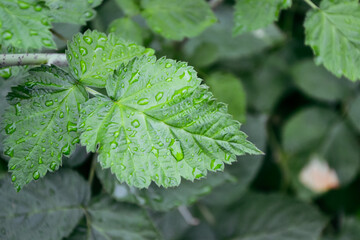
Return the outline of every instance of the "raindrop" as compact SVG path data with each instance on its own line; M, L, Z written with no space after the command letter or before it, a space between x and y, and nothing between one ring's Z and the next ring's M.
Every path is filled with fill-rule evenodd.
M80 142L80 138L79 137L75 137L77 138L74 138L72 142L71 142L73 145Z
M87 10L84 14L84 16L88 19L92 17L93 17L94 13L90 10L88 12Z
M15 113L18 117L20 115L21 111L21 103L16 103L15 106Z
M114 142L111 142L111 146L110 144L111 149L116 149L118 147L118 143Z
M182 161L180 160L184 159L184 155L180 142L174 139L172 139L169 145L169 148L172 155L177 161Z
M11 179L12 182L15 182L16 180L16 176L13 175Z
M79 51L82 56L86 56L88 53L87 49L83 47L79 47Z
M9 123L11 124L7 124L5 128L6 135L7 134L11 134L15 132L16 131L16 127L15 123Z
M7 79L11 77L12 76L12 72L11 68L3 68L5 69L1 69L0 72L0 77Z
M49 19L47 17L43 17L45 18L41 19L41 23L45 26L50 26Z
M163 92L161 92L157 93L157 95L155 97L156 101L160 101L161 100L163 96Z
M51 100L49 100L45 102L45 105L48 107L53 105L55 103Z
M169 77L167 78L166 79L167 83L168 82L172 81L172 79L173 78Z
M40 11L42 10L42 6L40 4L36 4L34 7L35 11L41 12Z
M53 46L53 44L51 40L47 38L42 38L41 41L45 46L49 47Z
M18 6L22 9L28 9L30 6L30 4L26 2L18 0L17 3L18 1Z
M152 148L151 152L158 158L159 156L159 150L157 148L153 147Z
M231 157L231 155L227 154L225 154L225 161L229 161Z
M82 60L80 61L81 69L82 73L85 73L87 69L86 67L86 63Z
M33 174L33 178L34 180L38 180L40 177L40 173L37 171L36 170Z
M138 71L133 73L132 72L132 77L130 78L129 83L130 85L136 82L138 82L138 79L139 75ZM124 70L126 73L125 69Z
M30 36L37 36L38 34L38 32L34 30L30 30L29 32Z
M220 162L215 159L213 159L210 164L210 166L212 170L216 170L221 169L223 165L222 162Z
M10 170L14 170L16 167L15 163L10 169Z
M14 149L10 147L8 148L6 148L8 149L4 151L4 154L10 157L13 157L14 155Z
M93 39L91 37L85 36L84 35L83 39L86 43L90 45L93 41Z
M55 170L57 166L56 162L53 161L52 163L51 161L50 168L53 172L54 170L55 172Z
M61 150L64 155L70 155L71 149L69 144L67 144L61 149L63 150Z
M43 163L42 157L39 157L38 163L40 164L44 164Z
M64 112L61 111L59 115L60 118L64 118Z
M76 76L78 76L78 72L77 68L74 67L73 70Z
M9 40L13 37L13 33L8 30L6 32L5 30L2 34L3 39L5 40Z
M193 169L192 173L195 178L200 178L204 176L200 170L196 168L193 168Z
M25 134L26 136L29 135L29 131L25 131Z
M121 163L120 166L123 171L124 169L125 171L126 167L125 165Z
M115 138L119 136L121 134L119 133L121 132L118 131L114 132L114 136Z
M145 105L149 103L149 99L147 98L141 98L140 101L139 99L137 103L140 105Z
M79 129L77 129L77 124L72 122L68 122L67 125L67 131L70 132L75 132Z
M169 68L173 65L170 63L166 63L165 67L168 68Z
M131 122L131 125L136 128L138 128L140 125L139 121L135 119L135 120Z

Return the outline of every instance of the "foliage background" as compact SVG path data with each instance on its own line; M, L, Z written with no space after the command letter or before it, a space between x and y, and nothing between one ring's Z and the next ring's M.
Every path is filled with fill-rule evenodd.
M360 182L359 173L360 93L359 84L344 78L337 78L323 67L315 65L312 50L304 44L305 39L303 23L309 7L302 1L294 1L291 8L281 12L278 22L261 29L233 36L233 11L234 1L225 1L213 9L219 21L208 27L200 35L179 41L169 40L151 31L142 18L123 5L125 1L106 0L96 8L97 15L85 25L69 23L55 23L52 28L63 36L54 38L59 52L64 52L66 45L64 38L69 40L76 33L89 28L104 32L114 32L125 38L156 50L156 55L186 61L195 68L219 100L229 104L229 111L238 120L243 123L242 130L248 134L251 141L266 154L262 156L238 156L238 162L225 168L225 173L216 173L194 183L183 181L180 187L165 190L152 186L147 190L139 190L117 182L109 172L101 169L93 163L94 154L87 154L83 147L79 147L73 156L63 159L63 166L58 172L30 185L21 193L14 195L7 172L7 159L3 155L0 164L0 222L5 221L0 227L0 236L20 228L25 240L27 234L42 239L47 230L36 232L32 229L39 221L52 232L51 239L92 239L89 234L95 239L196 239L241 239L254 240L349 239L358 240L360 235ZM339 174L340 187L323 193L314 193L299 181L299 174L302 168L314 158L322 158ZM1 69L0 94L1 107L6 105L6 94L27 72L26 68ZM70 221L54 221L50 212L60 206L71 209ZM10 206L17 208L24 206L25 215L16 217L11 223L7 218L12 214ZM29 209L34 210L37 214L29 214ZM96 168L95 174L90 170Z

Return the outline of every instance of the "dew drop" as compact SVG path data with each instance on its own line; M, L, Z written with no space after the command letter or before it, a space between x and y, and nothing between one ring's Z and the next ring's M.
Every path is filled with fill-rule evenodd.
M72 122L68 122L67 125L67 131L70 132L75 132L79 129L77 129L77 124Z
M120 165L121 169L121 170L125 170L126 168L126 166L125 165L121 163Z
M177 161L182 161L180 160L184 159L184 155L180 142L176 140L172 139L169 145L169 147L171 154Z
M42 6L40 4L36 4L34 7L35 11L39 12L42 11Z
M47 38L42 38L41 41L45 46L49 47L53 46L53 44L51 40Z
M41 23L45 26L50 26L49 19L47 17L43 17L45 18L41 19Z
M136 128L138 128L140 125L139 121L136 119L135 120L131 122L131 125Z
M73 145L80 142L80 138L79 137L75 137L77 138L74 138L72 142L71 142Z
M90 11L86 11L84 14L85 18L89 19L89 18L93 17L94 13L93 12L89 10Z
M64 112L61 111L59 114L59 118L64 118Z
M25 131L25 135L28 136L30 132L29 131Z
M50 168L53 172L54 170L55 172L55 170L57 166L56 162L53 161L52 163L51 161Z
M231 155L227 154L225 154L225 161L229 161L231 157Z
M10 170L14 170L16 168L16 164L14 164L11 168L10 166Z
M26 2L18 0L17 3L18 1L18 7L19 5L20 9L28 9L30 6L30 4Z
M173 65L170 63L166 63L165 67L168 68L169 68Z
M15 182L16 180L16 176L13 175L11 179L12 182Z
M38 32L34 30L30 30L29 32L30 36L37 36L38 34Z
M145 105L149 103L149 99L147 98L141 98L140 101L139 99L137 103L140 105Z
M83 39L86 43L90 45L91 43L92 45L93 39L92 38L88 36L84 36Z
M210 164L211 169L213 170L217 170L222 168L223 164L215 159L213 159Z
M12 76L12 72L11 68L3 68L5 69L1 69L0 72L0 77L7 79L11 77Z
M7 30L3 32L2 35L3 39L5 40L9 40L13 37L13 33L8 30Z
M71 149L69 144L67 144L64 146L63 147L61 150L64 155L70 155Z
M16 103L15 106L15 113L18 117L19 116L22 110L21 109L21 103Z
M192 173L195 178L200 178L204 176L200 170L196 168L193 168L193 169Z
M184 71L183 74L180 75L179 78L185 80L186 81L190 81L191 79L191 75L190 71L186 70L188 71Z
M78 73L77 67L76 69L74 66L73 70L76 76L79 76Z
M7 124L5 128L6 135L7 133L8 135L14 133L16 131L16 127L15 123L9 123L11 124Z
M82 73L85 73L87 69L86 64L82 59L80 62L80 64Z
M44 164L43 163L42 157L39 157L38 163L40 164Z
M88 53L87 49L83 47L79 47L79 51L82 56L86 56Z
M114 136L115 138L119 136L121 134L119 133L121 132L118 131L114 132Z
M159 156L159 150L157 148L153 147L152 148L151 152L158 158Z
M14 155L14 149L10 147L8 148L4 151L4 154L10 157L13 157Z
M160 101L161 100L163 96L163 92L161 92L157 93L157 95L155 97L156 101Z
M37 171L36 170L33 174L33 178L34 180L38 180L40 177L40 173Z
M110 144L111 149L116 149L118 147L118 143L116 142L111 142L111 146Z
M167 77L165 81L169 82L173 80L171 79L173 78L169 77L168 78Z
M51 100L49 100L45 102L45 106L49 107L53 105L55 103Z

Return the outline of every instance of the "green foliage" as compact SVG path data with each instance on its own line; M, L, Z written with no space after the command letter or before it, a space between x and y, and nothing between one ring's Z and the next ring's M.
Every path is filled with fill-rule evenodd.
M326 223L326 219L315 209L311 206L280 195L267 195L251 193L243 197L238 204L236 211L238 217L233 219L222 222L221 226L227 234L231 233L232 239L265 240L269 239L286 240L318 239L321 231Z
M68 74L55 66L52 67L42 67L30 70L30 75L24 83L12 89L8 96L11 105L6 111L3 125L4 133L7 137L4 143L5 150L5 154L11 157L9 164L9 168L12 173L12 180L18 190L34 179L36 180L43 176L49 171L56 171L61 163L62 154L69 155L73 152L75 144L79 142L79 135L77 131L77 122L79 115L79 107L81 103L85 102L87 98L87 94L84 88L76 84L75 80Z
M81 218L84 214L83 206L89 203L90 197L90 189L84 179L74 171L64 170L40 180L36 184L32 183L27 186L19 193L15 192L9 178L0 179L0 219L1 223L0 230L0 235L1 239L61 239L69 235L76 226Z
M144 36L143 29L135 22L132 19L128 18L120 18L115 20L109 25L109 29L108 31L109 33L113 33L119 37L132 42L142 45L143 43Z
M133 58L147 53L151 55L153 54L153 50L142 47L132 43L128 43L118 38L113 34L106 35L106 34L95 31L88 31L83 34L78 34L74 36L72 41L68 43L68 50L66 51L67 57L72 75L82 83L86 85L98 87L104 87L106 83L106 80L121 63L126 63Z
M330 71L339 77L344 76L354 81L360 79L360 71L358 67L360 50L359 46L360 36L360 6L358 0L337 1L327 0L323 0L320 6L320 9L315 9L309 12L305 21L306 39L306 44L311 46L316 56L316 62L323 65Z
M293 0L236 0L235 9L235 23L234 27L233 32L236 35L266 27L278 19L280 11L291 6Z
M180 185L181 177L192 180L206 176L207 170L215 171L223 169L224 163L232 163L235 159L235 155L241 155L247 153L261 153L252 144L246 141L246 137L239 129L239 124L228 115L224 106L215 102L210 92L203 86L199 86L201 80L196 76L196 72L184 63L163 58L157 61L155 57L145 56L121 67L106 81L106 89L109 97L101 96L91 99L82 106L81 122L80 127L83 132L80 138L82 144L87 146L88 151L96 151L99 143L99 161L103 168L110 168L120 181L141 188L148 187L152 180L158 185L167 187Z
M167 38L174 40L181 40L186 37L193 37L199 34L208 27L216 22L216 18L207 3L203 0L169 0L165 1L161 0L142 0L141 5L144 10L141 14L146 20L150 28L155 32Z
M77 1L69 0L45 0L45 4L49 7L54 22L59 22L79 24L83 25L94 17L96 13L93 8L101 4L102 0L75 0Z
M140 5L139 7L140 0L115 0L116 2L124 12L127 16L132 16L136 15L140 13Z
M12 0L5 0L0 2L0 44L6 47L11 46L24 51L28 51L30 49L40 49L43 47L52 48L56 48L54 41L52 39L52 35L49 30L51 27L51 21L48 15L47 9L44 9L42 5L33 0L18 1Z

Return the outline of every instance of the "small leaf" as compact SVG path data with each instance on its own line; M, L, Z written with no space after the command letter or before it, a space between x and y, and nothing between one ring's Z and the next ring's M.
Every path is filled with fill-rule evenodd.
M249 32L266 27L275 21L277 21L281 10L287 8L291 6L292 2L291 0L236 0L234 17L235 19L235 25L233 29L234 36L242 33Z
M91 229L87 231L91 234L87 239L103 239L120 240L125 239L148 240L156 240L161 239L160 235L154 226L147 214L144 210L134 205L116 202L116 201L107 196L102 196L91 203L87 210L89 214L88 224Z
M55 171L61 164L62 155L70 155L75 148L75 144L79 141L77 130L77 123L79 116L79 107L87 98L87 94L84 88L76 84L75 80L68 74L59 68L45 66L30 70L30 74L25 83L12 89L8 96L11 106L6 110L2 133L6 137L4 145L5 149L5 154L11 157L9 164L9 168L12 173L13 182L18 190L31 181L43 176L49 171Z
M1 180L0 181L0 220L1 224L0 229L0 239L20 239L24 240L43 239L55 240L56 239L62 239L70 234L84 214L84 210L82 206L88 204L90 197L90 191L89 186L86 182L80 175L73 171L67 170L63 170L42 179L37 183L32 183L25 187L20 193L16 193L13 188L9 177Z
M169 39L176 40L181 40L187 37L193 37L198 35L211 25L216 22L216 18L209 6L204 0L166 0L168 1L160 0L142 0L141 5L144 9L142 14L151 29L155 32Z
M102 0L75 0L77 1L71 0L45 0L45 4L50 8L51 12L51 16L54 20L54 22L60 22L67 23L80 24L84 25L88 21L95 17L96 12L92 9L101 4Z
M51 25L47 10L43 8L41 4L34 0L25 0L21 1L9 0L2 0L0 3L0 44L6 47L10 46L27 51L30 49L40 49L43 47L55 49L56 46L52 38L52 35L50 31Z
M143 29L135 22L129 18L121 18L114 20L109 26L108 31L109 33L113 33L118 37L131 42L142 45L144 36L143 31L145 31L145 29Z
M195 71L184 63L163 58L156 61L155 57L144 56L133 60L127 65L123 66L111 77L107 81L106 89L109 97L98 97L91 99L83 105L81 121L81 143L86 146L88 151L94 151L98 149L99 155L98 160L103 168L110 168L121 182L126 182L130 185L142 188L149 186L151 181L155 181L157 185L166 187L179 185L181 177L192 180L205 176L208 170L215 171L222 170L225 163L235 162L235 156L247 153L258 154L259 150L246 140L246 135L239 130L240 124L232 119L227 113L224 105L215 102L212 95L204 85L200 86L201 81L197 76Z
M351 84L352 83L345 79L340 79L328 72L325 68L321 67L315 65L312 60L306 60L295 65L292 69L292 74L296 84L302 90L307 94L312 97L322 100L329 101L338 101L350 94Z
M140 0L115 0L118 5L123 11L125 14L126 15L130 17L136 15L140 13L140 8L139 4Z
M234 118L244 124L246 117L246 97L244 89L240 80L233 75L229 73L216 72L209 76L209 77L206 81L207 85L209 85L211 90L216 98L220 101L228 104L228 110L230 114L234 116Z
M75 35L72 41L68 43L68 49L66 52L70 68L70 70L74 77L84 84L92 86L101 87L105 86L107 77L122 63L126 63L133 58L145 54L153 55L153 50L142 47L132 43L127 43L122 40L117 38L114 34L110 34L107 37L106 34L95 31L88 31L83 34L79 34Z
M231 239L262 240L274 239L279 240L314 240L319 238L322 230L327 222L325 217L321 215L319 211L312 206L284 196L273 194L269 195L254 193L248 193L237 203L237 207L228 212L227 218L222 221L220 225L222 232L232 235ZM225 239L229 239L228 235Z
M343 75L348 78L354 81L360 79L360 68L358 67L360 63L359 54L360 56L360 6L357 0L342 1L324 0L320 4L320 9L312 10L308 13L305 22L306 45L311 46L317 58L316 59L317 63L322 64L330 71L339 77Z
M216 187L220 186L224 183L233 179L231 175L225 173L223 174L217 174L213 173L208 175L206 179L202 179L194 182L187 181L183 182L180 186L173 188L166 189L152 185L147 189L136 189L125 184L121 184L109 170L103 169L99 166L96 170L98 176L105 190L114 198L119 201L134 203L145 206L156 211L168 211L176 207L183 205L189 205L195 203L200 198L207 195Z

